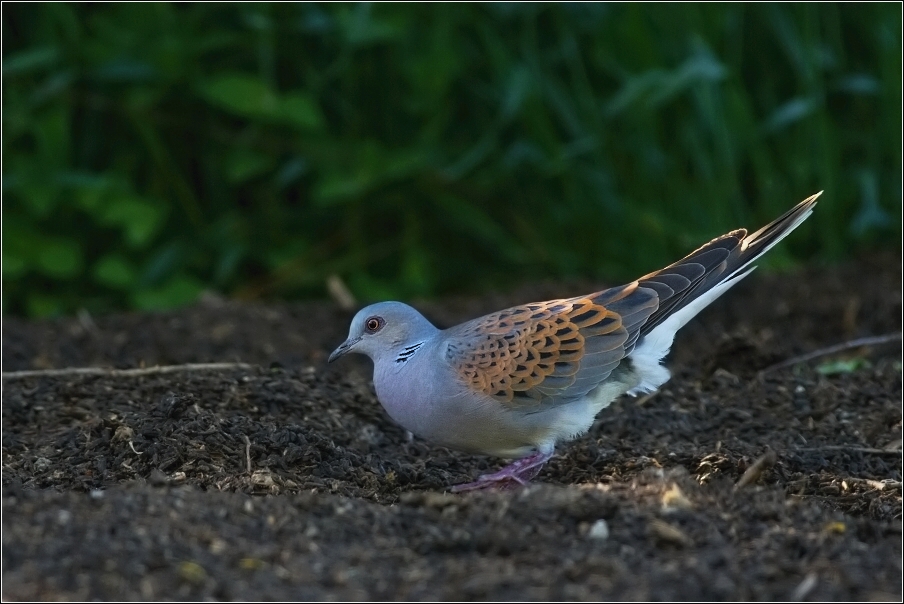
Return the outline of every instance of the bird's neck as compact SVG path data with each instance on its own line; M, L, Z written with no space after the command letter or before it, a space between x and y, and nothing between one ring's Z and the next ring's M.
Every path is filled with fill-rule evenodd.
M374 385L381 404L394 420L412 432L421 433L417 421L425 416L419 409L430 403L433 384L433 380L429 379L432 371L436 371L435 343L431 338L414 340L385 355L374 367ZM420 379L411 379L416 375Z

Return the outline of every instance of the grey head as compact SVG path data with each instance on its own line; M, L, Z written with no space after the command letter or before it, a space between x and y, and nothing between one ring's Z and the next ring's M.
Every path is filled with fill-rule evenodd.
M329 363L349 352L353 352L367 355L376 363L379 359L389 357L394 358L403 352L406 347L414 343L421 342L435 335L439 331L414 308L399 302L382 302L365 307L359 311L353 319L350 328L348 338L329 357Z

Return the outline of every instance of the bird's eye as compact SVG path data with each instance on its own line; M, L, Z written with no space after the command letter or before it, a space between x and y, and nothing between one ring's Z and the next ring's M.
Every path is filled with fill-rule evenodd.
M383 318L378 316L374 316L367 319L365 323L365 328L368 333L375 333L381 329L386 324Z

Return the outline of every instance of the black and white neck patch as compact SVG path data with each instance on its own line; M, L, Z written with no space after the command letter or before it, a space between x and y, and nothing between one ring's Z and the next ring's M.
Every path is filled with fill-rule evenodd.
M422 346L424 342L419 342L412 345L405 347L403 350L395 360L395 363L399 364L408 361L418 350Z

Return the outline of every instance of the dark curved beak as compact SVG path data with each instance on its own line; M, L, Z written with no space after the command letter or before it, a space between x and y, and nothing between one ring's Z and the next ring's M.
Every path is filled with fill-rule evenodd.
M335 350L331 354L328 359L328 364L347 353L352 347L360 341L360 337L356 338L347 340L343 343Z

